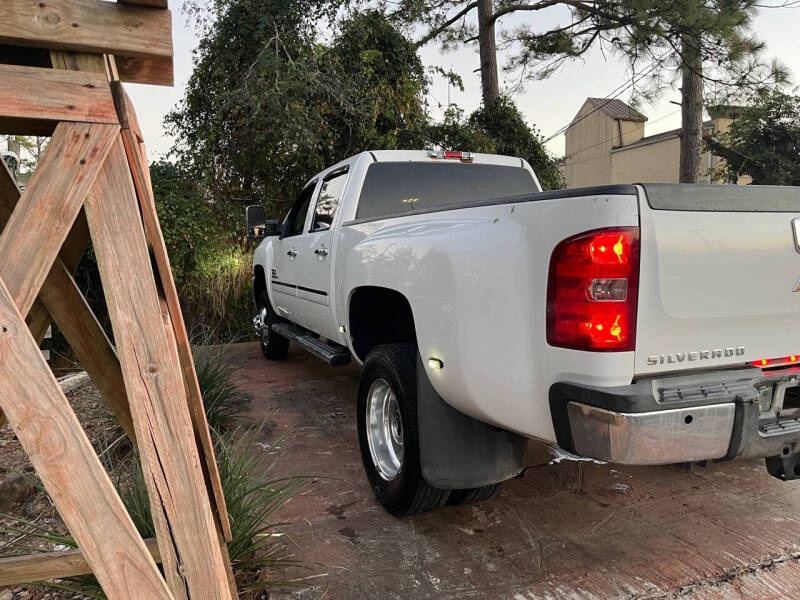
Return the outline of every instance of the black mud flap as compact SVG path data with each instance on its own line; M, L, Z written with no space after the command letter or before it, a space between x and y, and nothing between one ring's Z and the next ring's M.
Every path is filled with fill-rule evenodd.
M417 401L420 456L423 477L431 486L444 489L455 489L472 488L495 484L515 476L523 470L527 440L522 436L479 421L461 413L450 406L435 392L418 354L417 360L418 388Z
M766 458L765 460L767 469L770 474L775 477L782 480L791 480L800 479L800 453L789 453Z

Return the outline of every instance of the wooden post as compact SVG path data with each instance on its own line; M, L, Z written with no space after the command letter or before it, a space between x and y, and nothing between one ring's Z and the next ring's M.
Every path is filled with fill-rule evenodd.
M0 403L16 434L69 529L109 598L127 599L137 597L168 599L172 597L136 530L121 501L29 331L7 287L0 280Z
M91 569L110 598L231 599L238 596L224 540L232 537L222 489L181 311L156 212L142 138L131 104L117 79L158 84L172 83L172 51L167 0L122 0L117 4L93 0L4 0L0 15L0 42L49 49L53 69L0 65L0 128L16 128L8 133L53 133L53 140L23 195L0 169L0 427L6 415L77 543L85 564L73 552L0 561L0 569L14 569L10 579L19 584L27 578L64 577ZM37 347L38 339L53 317L126 431L138 445L164 572L161 576ZM90 237L94 245L117 347L112 346L71 277ZM148 251L153 252L158 270L153 271Z
M216 538L214 519L206 490L179 365L174 364L162 322L157 293L135 191L122 141L118 138L85 206L123 373L151 500L162 504L171 535L169 539L159 536L159 546L164 559L169 551L165 546L174 545L178 559L177 572L184 580L190 598L231 598L223 559Z

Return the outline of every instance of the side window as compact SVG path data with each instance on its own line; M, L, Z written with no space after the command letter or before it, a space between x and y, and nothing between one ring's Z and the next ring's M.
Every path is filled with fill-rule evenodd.
M316 206L313 220L310 231L315 232L327 230L332 226L333 220L341 200L347 180L347 170L335 173L329 176L323 181Z
M286 218L284 232L284 237L294 236L302 233L311 199L317 182L312 182L305 188L300 193Z

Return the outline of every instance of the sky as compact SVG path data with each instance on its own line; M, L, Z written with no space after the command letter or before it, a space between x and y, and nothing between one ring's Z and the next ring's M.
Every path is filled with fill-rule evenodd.
M529 124L533 125L547 138L571 121L587 97L605 97L629 79L627 65L621 58L592 51L581 60L570 63L546 80L530 82L512 97ZM192 52L199 40L177 3L173 0L173 38L175 50L175 84L174 88L126 84L137 110L151 160L163 158L169 150L173 142L163 125L163 118L181 99L192 70ZM476 47L465 47L457 51L444 53L434 41L422 49L421 56L426 66L440 66L458 73L464 81L464 92L451 87L440 77L433 79L428 100L433 118L440 117L449 99L468 114L480 105L480 82L478 73L474 71L479 65ZM777 58L790 69L794 86L800 84L800 46L797 41L800 22L800 8L762 9L754 24L754 31L767 43L766 54ZM667 90L654 104L645 105L640 109L649 119L645 129L645 136L680 127L680 108L674 104L680 97L678 89ZM559 157L564 153L564 135L559 135L546 144L548 149ZM515 79L500 73L501 89L515 85ZM503 25L514 26L513 18L531 18L526 16L510 18ZM627 101L630 97L623 94L620 99Z

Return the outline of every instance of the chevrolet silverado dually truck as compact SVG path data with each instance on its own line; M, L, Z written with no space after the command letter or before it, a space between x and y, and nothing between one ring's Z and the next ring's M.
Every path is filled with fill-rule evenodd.
M527 438L539 439L582 457L630 465L681 463L764 456L769 473L786 480L800 475L800 188L662 184L616 185L543 192L531 167L520 158L456 152L377 151L361 153L318 174L303 188L284 220L266 220L262 206L247 208L248 235L262 240L255 250L253 290L258 312L253 324L267 359L284 359L290 340L336 367L355 359L362 367L357 402L357 427L366 475L378 499L392 514L401 515L488 498L500 483L523 470Z

